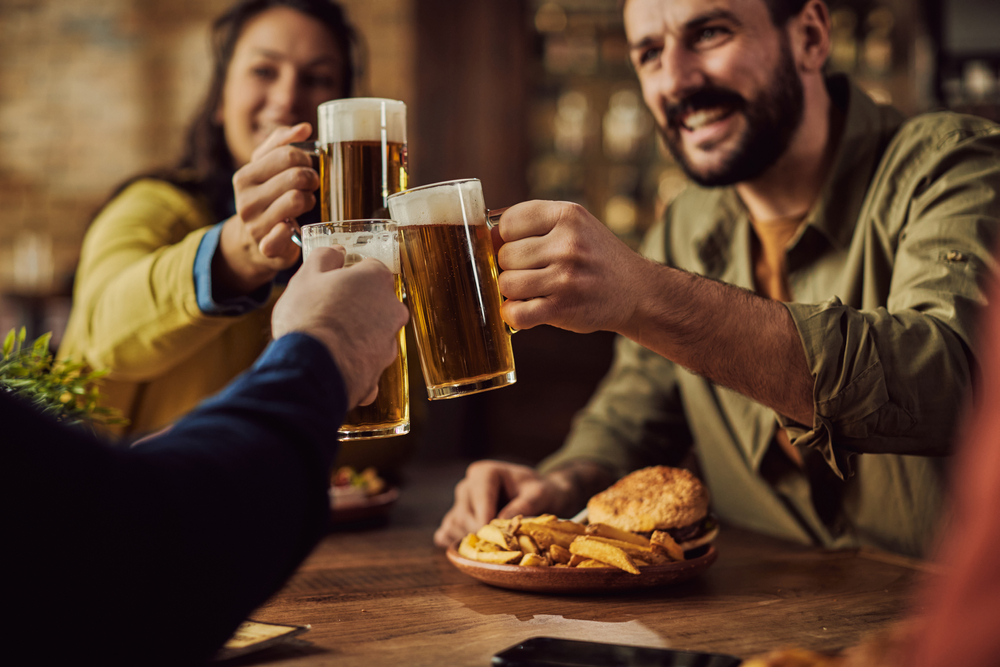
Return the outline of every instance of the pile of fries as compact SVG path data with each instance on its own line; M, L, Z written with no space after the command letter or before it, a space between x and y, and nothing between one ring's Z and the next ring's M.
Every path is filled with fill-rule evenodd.
M639 567L685 560L683 551L668 533L655 530L650 538L603 524L585 525L548 515L525 517L519 515L511 519L495 519L475 533L468 534L460 543L458 551L465 558L485 563L514 564L529 567L617 568L633 574L640 574Z

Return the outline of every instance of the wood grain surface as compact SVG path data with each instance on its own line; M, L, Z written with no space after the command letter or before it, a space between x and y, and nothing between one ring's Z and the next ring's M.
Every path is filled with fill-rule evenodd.
M340 526L329 534L278 595L252 615L257 620L311 626L311 630L293 643L225 663L229 665L327 665L371 667L409 665L488 666L492 655L531 636L551 636L636 645L701 650L744 656L783 646L796 646L831 652L852 644L904 614L914 582L931 575L898 561L873 559L851 551L829 552L776 540L724 525L716 543L719 559L702 575L689 582L648 591L610 593L605 595L553 595L504 590L481 583L458 571L432 542L433 530L450 503L453 486L463 473L460 467L411 470L401 488L400 499L387 521L374 525Z

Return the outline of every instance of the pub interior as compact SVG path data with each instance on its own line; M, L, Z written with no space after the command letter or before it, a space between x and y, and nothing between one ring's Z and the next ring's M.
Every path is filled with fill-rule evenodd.
M490 457L533 466L556 450L611 364L616 335L603 331L582 335L543 325L512 336L518 381L514 386L448 401L428 401L415 354L409 359L411 430L408 435L344 449L339 464L376 468L400 494L384 514L338 525L278 596L252 615L257 620L313 628L279 645L227 661L231 664L488 664L491 655L535 635L748 656L790 645L832 654L905 617L918 586L942 572L934 563L870 550L829 551L796 546L723 525L718 544L718 562L698 579L653 591L578 595L521 592L487 586L457 571L432 542L432 533L451 503L453 489L469 462ZM619 0L340 0L363 39L356 96L402 100L407 104L409 185L472 177L481 179L488 209L533 199L579 202L633 249L688 180L657 134L631 64ZM29 341L48 331L55 351L67 325L80 246L93 214L124 178L175 161L187 126L211 75L207 36L210 21L232 4L230 0L81 0L73 2L1 0L0 28L0 334L25 326ZM1000 121L1000 4L985 0L829 0L832 41L829 71L847 73L876 102L890 103L907 115L947 109Z

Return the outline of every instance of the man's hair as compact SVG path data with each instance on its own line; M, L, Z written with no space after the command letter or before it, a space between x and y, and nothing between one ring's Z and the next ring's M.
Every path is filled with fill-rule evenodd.
M778 27L782 27L793 17L800 13L808 0L763 0L768 9L773 24Z
M783 27L790 18L799 14L808 0L763 0L768 10L773 24L778 27ZM623 10L627 0L618 0L618 10Z

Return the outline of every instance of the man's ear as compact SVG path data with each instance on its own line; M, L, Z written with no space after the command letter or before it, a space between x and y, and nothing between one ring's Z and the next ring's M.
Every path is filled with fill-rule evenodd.
M821 72L831 50L830 19L828 8L823 0L808 0L800 12L789 20L786 26L787 34L796 63L802 72Z

